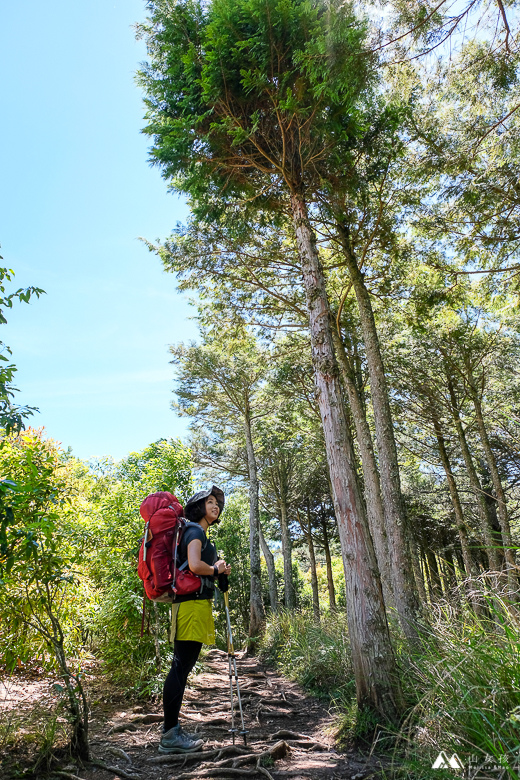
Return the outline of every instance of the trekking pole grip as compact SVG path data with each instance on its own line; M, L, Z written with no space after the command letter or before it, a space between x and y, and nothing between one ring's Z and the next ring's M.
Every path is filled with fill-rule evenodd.
M218 575L218 586L221 593L225 594L229 589L229 578L227 574L222 573Z

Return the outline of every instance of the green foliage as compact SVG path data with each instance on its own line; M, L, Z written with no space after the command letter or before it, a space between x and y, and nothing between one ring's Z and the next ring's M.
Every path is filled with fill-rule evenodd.
M103 468L91 480L91 498L97 527L98 543L91 564L91 573L99 590L99 604L92 617L90 627L95 645L103 658L106 672L114 679L142 693L146 690L150 679L170 653L167 641L169 614L168 605L153 605L147 600L143 602L143 585L137 574L137 556L144 525L139 512L140 504L149 493L165 490L175 493L183 503L192 492L191 455L189 449L178 440L161 440L138 452L132 453L118 464ZM144 636L140 637L143 605L145 609Z
M82 563L89 536L81 517L81 507L74 503L73 460L67 460L54 442L43 439L41 433L29 429L26 433L4 437L0 449L0 470L12 477L13 489L3 496L2 549L1 565L3 578L0 589L0 605L7 635L12 643L6 647L4 634L0 646L4 653L4 663L9 667L38 640L40 653L43 643L63 681L64 693L71 730L71 752L87 761L89 757L88 726L88 705L82 683L79 664L70 659L78 628L82 627ZM52 728L47 737L47 746L55 735Z
M216 544L219 555L232 565L232 569L229 579L229 605L234 641L237 648L243 646L247 637L250 612L249 602L250 580L249 557L249 505L247 496L244 492L239 490L231 494L226 500L226 505L222 520L217 529L211 529L211 540ZM222 649L226 649L226 630L224 606L222 600L218 599L219 606L215 615L216 645Z
M13 385L14 374L16 373L16 366L10 362L11 350L4 343L0 341L0 400L0 426L8 435L11 431L18 432L24 428L24 421L37 409L33 407L19 406L13 403L13 399L17 390ZM11 309L15 300L28 303L33 295L39 296L45 292L41 289L34 287L22 288L10 293L6 293L6 282L11 282L14 276L14 271L4 267L0 267L0 324L6 324L7 320L4 313L5 309Z
M3 583L0 589L0 611L3 628L0 643L2 662L9 669L22 664L38 664L47 668L56 668L56 656L52 653L53 616L58 620L65 655L80 665L82 652L93 650L101 654L107 674L126 684L145 688L161 660L168 657L167 628L169 620L168 607L148 603L144 637L140 637L143 600L142 584L137 575L137 553L143 525L139 512L140 502L151 492L166 489L174 491L183 502L192 491L191 454L178 440L160 440L138 453L132 453L119 464L104 462L87 465L65 455L39 432L29 430L17 436L5 437L0 448L0 473L11 477L2 481L3 520L0 529L0 561Z
M458 754L465 765L473 758L475 765L484 763L487 755L513 780L520 778L520 741L518 723L520 708L520 630L516 606L503 599L495 592L483 585L478 593L487 614L485 618L468 611L457 615L449 604L437 606L432 633L423 637L424 653L419 657L401 660L407 667L406 678L411 696L419 694L419 702L410 713L400 737L406 753L406 762L399 776L407 777L412 770L416 778L433 778L438 775L430 767L440 750Z
M119 463L116 472L117 476L122 482L135 489L143 498L150 493L160 491L168 491L176 494L181 503L185 503L192 490L191 458L189 450L180 440L162 439L150 445L140 452L131 453Z
M57 619L62 627L67 655L81 640L85 595L88 604L90 587L82 577L82 562L91 539L81 514L82 507L74 477L75 461L66 458L53 441L44 439L41 432L30 429L23 433L4 437L0 449L0 471L10 477L3 495L3 520L1 526L1 574L0 601L5 629L0 640L3 663L10 667L19 660L28 660L36 655L45 665L58 662L52 651L54 631L53 619Z
M161 0L148 3L150 20L139 27L139 34L146 38L150 61L138 76L146 94L148 124L144 132L153 137L152 160L162 168L164 177L192 196L200 212L222 208L207 191L227 189L228 195L240 191L257 196L259 189L273 193L272 206L277 202L280 186L300 187L304 176L313 177L315 187L333 170L338 171L349 167L354 139L365 122L358 104L369 101L369 82L374 74L374 58L365 47L366 24L356 17L349 3L314 4L305 0L239 0L217 0L207 7L192 1L172 5Z
M298 567L298 573L295 572L295 580L299 585L299 606L304 611L310 610L312 606L312 595L310 570L306 555L304 559L301 552L299 552L294 565ZM331 555L331 565L337 606L341 609L345 609L345 580L342 559L340 555ZM327 576L327 571L325 563L317 559L316 570L320 606L328 605L329 598Z
M272 663L289 678L297 681L315 694L339 702L345 707L351 704L355 695L355 691L346 618L343 612L327 613L320 624L316 622L311 613L307 612L281 610L280 612L269 616L261 646L261 654L264 659Z

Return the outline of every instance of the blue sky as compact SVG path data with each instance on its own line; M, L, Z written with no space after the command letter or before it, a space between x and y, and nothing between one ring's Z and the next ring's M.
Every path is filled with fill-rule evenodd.
M0 241L3 264L16 270L15 286L36 285L48 293L28 306L21 303L8 313L8 325L1 328L0 339L12 348L17 373L18 402L36 406L41 410L32 420L82 459L107 454L117 459L159 438L184 435L187 423L171 410L173 368L169 363L168 344L197 336L187 300L176 292L175 277L163 272L158 260L137 238L164 238L187 214L186 204L168 192L158 170L147 163L148 139L140 134L144 109L133 75L146 54L143 42L136 42L132 25L146 16L142 0L90 0L81 4L67 0L27 0L22 3L3 3L0 13Z

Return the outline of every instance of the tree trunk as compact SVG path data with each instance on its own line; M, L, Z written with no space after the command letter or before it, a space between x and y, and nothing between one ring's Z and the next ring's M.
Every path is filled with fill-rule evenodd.
M441 460L448 484L451 500L454 510L459 538L461 545L465 569L467 577L471 580L478 576L471 553L467 529L459 494L451 467L443 434L440 422L434 413L432 413L433 423Z
M428 595L431 604L435 599L435 595L433 591L433 586L429 568L425 551L421 547L421 561L423 573L424 580L427 587Z
M398 460L389 401L389 395L370 296L366 288L363 277L353 253L347 227L340 224L338 228L350 277L355 291L366 354L374 419L386 529L395 603L403 631L409 642L414 645L418 643L418 624L421 618L420 604L414 583L412 566L408 552L405 529L406 516L401 490Z
M417 549L417 545L412 541L411 543L413 547L411 554L412 565L413 569L414 577L419 596L423 604L427 605L428 600L425 585L425 581L420 562L420 550Z
M268 574L270 606L273 612L277 612L278 608L278 603L276 577L275 563L273 554L269 548L265 539L262 529L261 524L259 524L259 536L260 546L266 562L266 566Z
M48 643L54 652L60 670L68 700L69 720L72 730L70 744L71 755L85 761L90 761L90 748L88 730L88 715L89 711L88 704L80 678L72 674L68 666L64 645L64 636L59 620L55 615L52 608L52 599L47 590L47 601L45 608L52 627L52 636L48 637Z
M323 428L336 517L338 524L345 574L348 625L358 705L360 709L371 711L394 723L399 720L403 707L401 690L398 683L397 668L390 639L377 563L355 468L354 452L347 425L334 354L330 324L330 315L323 274L305 202L301 191L293 190L290 197L299 256L302 267L309 317L312 357L318 401Z
M317 570L314 543L312 535L312 525L308 498L306 504L307 523L303 524L298 508L296 508L296 515L302 531L306 539L308 548L310 565L311 588L312 594L313 614L318 623L320 619L319 590L318 587Z
M249 518L250 532L249 536L250 558L250 619L248 635L253 642L261 632L265 617L262 595L259 534L260 521L259 516L259 488L257 472L257 466L252 437L250 415L248 399L246 399L244 418L244 426L249 477Z
M337 609L335 593L335 588L333 576L332 564L330 548L327 525L325 518L322 517L321 523L324 543L324 551L326 562L327 581L329 600L329 606L332 612Z
M476 502L490 569L496 571L500 571L500 557L495 542L492 524L485 498L473 461L467 442L465 432L463 427L458 404L451 376L446 368L447 383L451 404L451 412L469 479Z
M431 585L431 591L434 598L442 598L443 592L439 569L436 556L432 549L428 545L425 548L425 553L428 566Z
M311 588L312 592L313 612L314 617L319 623L320 615L319 594L314 544L312 534L312 524L308 501L307 503L307 523L305 528L300 520L300 525L301 525L306 537L308 548L310 566Z
M366 416L365 410L353 377L351 368L342 339L336 329L332 327L332 333L342 381L346 390L356 433L361 459L364 480L367 514L381 577L385 602L388 607L394 606L394 600L390 570L387 539L380 481L371 435Z
M279 502L280 520L282 551L284 567L284 595L285 607L289 609L294 609L295 605L295 595L293 583L292 560L292 541L289 528L287 512L287 504L282 485Z
M496 459L490 443L483 415L481 400L470 363L466 360L467 377L470 394L475 411L477 425L482 445L490 473L498 507L498 517L500 525L505 559L508 565L508 576L509 584L513 587L518 586L518 579L516 575L516 559L511 534L509 517L507 507L506 497L499 474Z
M442 569L445 585L445 590L447 594L451 593L456 589L458 585L456 569L454 557L453 546L448 537L446 532L442 532L443 542L443 553L441 561L442 565Z

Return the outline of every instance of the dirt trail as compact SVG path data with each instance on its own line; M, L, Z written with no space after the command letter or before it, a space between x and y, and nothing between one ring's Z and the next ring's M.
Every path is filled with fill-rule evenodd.
M213 649L206 656L204 672L190 679L181 714L181 721L186 731L200 733L205 741L203 752L176 756L162 756L157 752L162 718L159 708L154 712L127 711L123 716L110 718L102 725L95 713L92 734L93 752L107 764L119 769L111 777L146 780L196 780L208 777L240 777L305 780L339 779L360 780L378 777L377 762L335 751L330 732L331 718L320 703L303 693L299 687L262 666L256 659L238 659L238 670L247 735L247 746L238 734L234 746L229 731L231 724L227 654ZM82 780L106 780L109 776L105 770L79 771ZM240 724L238 710L235 723Z
M337 752L331 732L331 716L319 702L306 694L295 684L267 669L256 660L236 656L247 735L247 747L239 734L234 745L229 731L231 724L227 653L212 649L206 656L203 673L190 677L181 714L181 721L185 731L199 733L204 740L203 752L181 755L161 756L158 751L162 719L161 706L132 705L123 700L110 702L94 695L90 728L93 755L98 763L83 767L74 764L62 765L60 773L53 773L51 777L83 780L197 780L205 778L260 778L306 780L366 780L380 777L379 764L374 758L368 761L358 754ZM235 725L240 726L238 709Z

